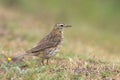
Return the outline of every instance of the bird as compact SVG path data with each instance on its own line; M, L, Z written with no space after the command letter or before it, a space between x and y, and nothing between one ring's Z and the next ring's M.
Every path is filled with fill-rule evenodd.
M62 23L58 23L56 24L55 24L53 28L49 34L47 35L42 39L40 41L36 46L31 49L30 49L26 51L22 54L16 56L11 59L9 57L9 61L10 60L16 61L21 59L26 55L31 55L40 57L42 59L41 62L44 66L44 61L47 60L47 65L49 63L49 59L54 56L59 52L61 47L63 43L64 37L64 28L72 27L73 26L66 24Z

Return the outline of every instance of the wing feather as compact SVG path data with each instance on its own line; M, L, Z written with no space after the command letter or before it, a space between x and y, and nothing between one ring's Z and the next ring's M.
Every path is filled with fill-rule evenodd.
M60 38L54 38L46 37L48 38L43 38L38 44L38 45L31 49L26 52L30 52L33 53L45 50L47 48L56 47L60 42Z

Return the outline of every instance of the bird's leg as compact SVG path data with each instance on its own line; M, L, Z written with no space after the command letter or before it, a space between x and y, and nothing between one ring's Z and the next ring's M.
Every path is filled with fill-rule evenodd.
M42 61L42 65L44 65L44 59L42 59L41 63Z
M47 58L47 65L49 65L49 58Z

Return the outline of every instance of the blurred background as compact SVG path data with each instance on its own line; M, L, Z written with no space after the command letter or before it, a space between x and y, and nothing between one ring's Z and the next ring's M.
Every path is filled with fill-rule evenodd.
M55 23L62 22L67 24L71 24L73 26L71 29L65 30L65 40L64 47L59 55L63 55L73 57L77 56L81 57L96 56L100 58L112 61L115 60L115 61L119 61L120 51L120 0L30 0L0 0L0 50L2 51L6 51L10 53L13 53L26 50L30 48L34 45L44 36L49 33L49 32L52 28L52 27Z

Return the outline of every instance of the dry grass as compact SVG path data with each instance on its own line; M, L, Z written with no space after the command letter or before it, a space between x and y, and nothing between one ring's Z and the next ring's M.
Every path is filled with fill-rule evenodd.
M0 69L0 75L1 73L0 79L3 80L12 80L10 79L17 80L15 79L20 80L49 80L47 79L52 80L80 80L78 79L87 80L105 80L119 80L120 76L120 66L116 64L111 63L103 62L94 58L89 59L85 60L86 59L72 58L58 58L51 60L51 61L49 65L43 65L45 66L38 64L40 63L35 60L32 60L26 61L22 63L13 64L7 63L2 63Z
M65 35L66 37L65 42L61 51L60 54L57 54L56 57L52 58L49 65L44 65L44 66L40 64L40 60L34 59L30 59L34 57L26 59L22 62L16 63L8 63L5 56L3 58L2 54L6 55L7 57L17 55L18 52L21 52L26 50L30 48L34 45L44 36L49 32L52 25L48 27L45 27L52 23L50 23L46 24L40 20L40 19L35 16L27 15L29 16L24 15L21 13L4 9L5 8L1 8L0 15L0 21L4 21L0 23L0 43L1 41L0 48L0 80L49 80L98 80L119 80L120 78L120 73L119 56L117 57L116 55L112 54L111 55L104 49L98 46L95 46L82 43L79 37L81 35L71 34L73 31L73 29L68 30ZM9 14L4 14L4 13L8 13Z

